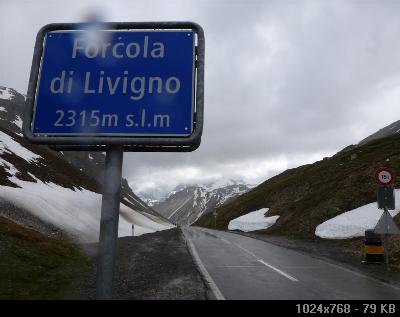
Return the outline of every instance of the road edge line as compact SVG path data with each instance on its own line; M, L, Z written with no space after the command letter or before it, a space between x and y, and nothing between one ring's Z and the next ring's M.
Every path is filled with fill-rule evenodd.
M222 294L218 287L206 269L200 258L196 249L191 239L188 239L184 233L184 235L186 240L189 248L189 252L190 252L194 260L194 261L198 267L200 272L203 276L203 277L208 284L216 299L217 300L225 300L225 298Z

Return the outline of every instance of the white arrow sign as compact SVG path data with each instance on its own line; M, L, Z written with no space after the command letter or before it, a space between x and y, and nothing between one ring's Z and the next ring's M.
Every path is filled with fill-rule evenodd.
M375 233L378 234L399 235L400 234L400 230L390 214L390 213L385 210L377 224L374 230Z

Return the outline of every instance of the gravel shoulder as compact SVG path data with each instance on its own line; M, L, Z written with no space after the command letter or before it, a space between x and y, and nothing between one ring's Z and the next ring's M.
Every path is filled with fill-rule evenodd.
M207 288L188 250L182 232L178 229L171 229L137 237L124 237L118 239L114 292L114 299L130 300L207 300ZM66 299L95 299L96 268L93 260L93 265L87 275ZM86 253L95 260L97 249L97 244L82 246Z

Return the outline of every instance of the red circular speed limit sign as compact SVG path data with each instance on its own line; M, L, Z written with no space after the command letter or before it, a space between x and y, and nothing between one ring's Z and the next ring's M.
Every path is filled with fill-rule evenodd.
M387 186L392 185L395 181L395 176L394 172L391 169L383 167L381 168L379 168L375 173L375 178L379 184L383 186Z

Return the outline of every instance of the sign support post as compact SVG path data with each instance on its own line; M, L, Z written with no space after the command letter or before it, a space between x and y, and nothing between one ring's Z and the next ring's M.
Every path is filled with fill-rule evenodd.
M107 148L106 157L106 163L104 177L102 204L101 213L100 232L97 265L96 299L112 299L113 281L117 245L120 199L123 156L123 148L120 146L111 146Z
M389 265L389 258L388 241L388 233L389 235L388 228L388 216L390 216L390 215L386 207L384 207L385 219L385 225L386 231L384 235L384 245L385 259L386 269L389 270L390 270Z
M389 261L388 236L391 235L400 234L400 231L393 219L388 210L395 210L395 198L394 189L395 179L395 175L393 171L384 167L380 167L375 173L375 177L377 181L380 186L377 191L378 209L383 209L384 211L381 217L373 230L376 234L380 234L384 236L384 249L386 270L390 271Z

